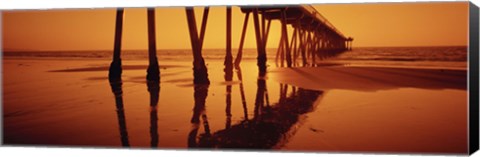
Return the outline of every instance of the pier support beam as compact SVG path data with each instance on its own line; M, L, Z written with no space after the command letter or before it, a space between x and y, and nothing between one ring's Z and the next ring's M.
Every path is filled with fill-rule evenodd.
M306 43L305 39L306 37L305 33L307 33L305 29L304 31L303 27L300 31L300 51L302 58L302 66L306 66L306 63L307 65L305 50L306 52L306 46L305 42Z
M345 46L345 50L346 50L350 49L348 47L348 40L345 40L344 42Z
M283 36L286 55L287 67L291 67L292 65L291 51L290 50L288 38L287 24L286 17L286 12L284 9L281 14L282 32Z
M284 41L283 37L284 39L283 33L282 33L280 38L279 45L277 49L276 58L275 58L277 66L278 68L278 62L280 56L280 66L283 67L284 67Z
M351 50L351 41L348 41L347 39L347 50Z
M186 8L186 13L189 31L192 49L193 54L194 58L193 64L194 68L193 67L194 73L194 84L209 84L210 82L208 78L208 73L202 54L203 41L205 32L206 23L208 16L208 7L204 9L204 14L203 18L201 31L200 38L199 38L197 30L195 16L193 8L189 7Z
M295 43L297 31L298 30L294 28L294 31L289 44L290 44L289 49L290 47L290 53L292 53L294 54L291 54L290 59L291 57L291 64L293 64L294 66L295 62L295 57L296 53L295 48L296 47L295 44L297 43Z
M264 41L263 40L265 47L264 45L265 49L267 44L269 32L271 24L271 19L269 19L268 22L266 29L265 33L264 31L263 39Z
M247 12L245 16L244 23L241 36L240 42L237 55L234 62L236 69L238 69L240 68L240 64L243 54L243 47L246 34L247 27L248 25L248 21L250 13L251 12Z
M307 58L310 54L312 50L312 41L311 32L307 32L306 49L306 56Z
M353 45L352 47L353 43L352 41L349 41L350 44L349 49L351 52Z
M231 7L228 7L227 5L226 14L226 53L224 63L225 67L225 72L227 72L226 70L230 70L230 72L233 68L233 65L232 60L233 62L232 55L232 45L232 30L231 32L232 26L232 12Z
M253 12L254 23L256 39L258 55L257 56L257 65L259 69L259 76L264 76L266 73L266 53L265 46L263 43L263 39L260 28L260 23L258 13L258 9L254 9Z
M156 42L155 23L155 9L153 8L148 8L147 13L148 25L148 29L149 55L149 65L147 71L147 80L150 81L154 81L158 82L160 79L160 74L157 56L156 55Z
M110 66L109 71L109 79L110 81L117 80L121 79L122 70L121 57L120 59L121 49L121 44L123 25L124 9L122 8L118 8L116 14L115 34L114 42L114 46L113 59Z
M297 37L298 29L296 28L294 28L294 32L292 36L291 45L292 46L290 46L292 50L290 51L293 51L292 61L294 66L295 66L297 62L296 63L297 55Z
M318 48L318 44L319 40L318 33L316 32L312 32L312 36L313 40L311 52L311 66L314 67L316 66L316 55Z

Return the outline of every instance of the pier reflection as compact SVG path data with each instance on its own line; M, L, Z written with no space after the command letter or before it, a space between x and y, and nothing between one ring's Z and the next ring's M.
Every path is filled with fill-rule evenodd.
M217 128L217 124L210 126L206 108L210 85L209 83L195 83L193 86L193 103L193 108L190 119L190 129L187 129L184 135L188 134L187 140L186 144L188 148L210 148L263 149L274 149L282 147L295 132L299 125L302 124L300 117L314 110L318 103L314 102L324 93L321 91L309 90L295 87L285 84L279 84L281 88L277 88L273 91L275 100L270 100L269 91L267 85L273 85L268 83L266 73L258 73L256 80L256 88L250 91L256 93L248 98L244 86L244 82L241 68L226 65L224 69L225 93L225 97L220 97L223 101L225 109L221 117L225 116L224 123L224 127ZM159 136L159 128L158 107L160 92L160 83L157 81L148 81L147 79L146 83L149 96L149 123L150 147L155 148L160 147ZM120 136L121 145L125 147L131 146L127 128L123 97L122 84L122 80L109 80L115 100ZM238 93L241 100L241 112L232 111L235 104L240 104L240 100L231 100ZM233 119L232 113L244 113L237 119ZM235 76L240 82L234 85L233 81ZM223 122L223 120L214 119L210 122ZM247 103L251 101L250 107L254 107L249 110ZM234 92L233 89L238 87L239 92ZM146 146L148 142L144 141L141 145ZM218 118L218 113L211 116ZM275 94L279 92L279 97Z
M244 108L245 118L237 123L232 125L230 112L231 106L231 85L227 85L226 124L225 129L219 130L212 133L209 129L205 108L205 101L208 90L208 86L195 86L195 105L192 118L193 129L188 136L188 148L210 148L263 149L274 149L283 146L296 131L301 116L314 110L316 106L315 101L324 93L321 91L317 91L298 88L292 86L289 96L287 92L289 85L282 85L281 95L279 101L273 104L269 104L266 80L264 76L260 76L257 80L257 86L254 111L252 119L248 119L247 114L246 101L242 96L242 103ZM200 123L200 115L202 118L205 132L197 136ZM241 71L240 69L236 72L241 80ZM244 88L240 88L242 92Z
M243 110L244 112L244 119L247 120L248 120L248 113L246 100L244 88L243 83L243 79L242 72L240 67L236 68L237 72L235 73L237 73L237 77L240 82L239 86L241 98Z
M203 137L200 139L207 139L210 135L210 130L209 128L207 116L205 110L205 105L206 99L208 95L208 91L209 85L207 84L200 84L194 86L194 103L193 114L191 120L192 128L188 136L188 147L202 147L197 143L196 139L198 131L200 127L200 119L202 119L204 127L204 131L205 133L201 135ZM208 145L209 141L201 141L201 143Z
M123 98L123 92L122 87L123 83L121 79L110 79L110 83L112 91L115 97L116 110L119 127L121 145L124 147L130 147L129 137L127 129ZM159 81L147 81L147 88L150 95L150 139L151 137L150 144L152 148L158 147L158 125L157 104L158 106L160 88Z
M270 100L269 96L268 83L266 75L258 75L256 82L256 89L252 90L255 94L248 98L244 86L242 70L241 68L234 69L226 68L224 78L226 84L224 89L226 94L220 98L224 100L225 110L221 117L225 116L224 123L224 127L219 128L210 126L206 106L208 104L207 99L209 94L210 84L194 84L193 89L193 109L191 113L190 122L191 128L184 133L188 134L186 146L189 148L210 148L263 149L274 149L282 147L295 132L298 127L301 123L301 117L306 114L314 110L317 104L315 102L324 92L304 89L284 84L279 84L281 88L275 88L274 93L274 100ZM160 83L157 81L147 81L146 83L149 95L149 111L144 114L149 117L149 133L150 139L149 147L156 148L161 146L159 140L159 128L158 107L160 92ZM138 138L139 134L129 137L124 104L122 87L123 83L122 80L111 80L110 83L112 92L115 97L116 111L121 145L125 147L131 147L131 138ZM242 112L234 112L235 104L241 105ZM233 119L232 113L240 113L239 119ZM233 81L235 76L240 82L234 85ZM250 110L248 110L248 102L253 103ZM148 146L147 141L144 141L140 145ZM233 92L233 88L238 88L239 92ZM217 118L210 122L220 122ZM242 100L231 100L235 97ZM219 115L212 115L212 117L218 118ZM134 123L130 125L135 125L139 123ZM277 92L281 94L278 97ZM239 94L237 97L233 94Z
M158 147L158 125L157 104L158 106L160 88L159 81L147 81L147 88L150 94L150 127L151 147L154 148Z
M128 147L130 146L128 136L127 127L125 119L124 107L123 100L123 92L122 87L123 83L122 83L121 79L119 80L110 80L110 83L112 91L115 97L116 110L118 123L119 127L121 144L124 147Z

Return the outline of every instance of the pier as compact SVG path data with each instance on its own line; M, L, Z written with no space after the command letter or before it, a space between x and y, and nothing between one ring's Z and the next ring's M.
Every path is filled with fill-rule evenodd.
M281 24L281 36L275 59L277 66L285 67L306 66L316 66L319 60L334 56L352 49L352 44L353 38L344 35L313 7L309 5L293 5L291 6L239 6L245 18L243 24L241 37L237 53L235 59L233 58L232 47L232 6L226 6L226 50L224 64L226 73L231 73L234 66L237 70L242 60L244 43L250 15L252 13L255 34L257 53L257 63L259 71L259 76L264 76L267 71L266 60L266 47L270 31L271 22L274 20L279 20ZM193 7L186 7L185 10L193 58L193 64L194 84L209 84L208 73L202 53L204 40L209 12L209 7L204 7L200 28L197 28L197 21ZM158 68L158 60L156 56L155 25L154 8L147 9L148 15L148 22L149 64L146 77L148 81L159 81L160 77L160 72ZM122 71L120 52L123 23L123 8L118 8L117 12L115 28L115 36L113 58L109 71L109 78L111 81L120 80ZM289 37L289 25L294 29L291 37Z

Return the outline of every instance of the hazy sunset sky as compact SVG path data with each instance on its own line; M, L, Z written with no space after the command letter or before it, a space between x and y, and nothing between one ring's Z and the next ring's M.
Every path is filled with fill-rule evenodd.
M354 47L377 46L434 46L467 45L468 29L468 2L453 2L447 3L382 3L360 4L322 4L313 6L345 35L355 38L353 43ZM7 50L106 50L113 49L115 18L115 9L75 9L77 10L19 11L2 11L3 48ZM185 8L156 8L157 49L191 49L186 18ZM122 49L147 49L147 21L145 8L126 8L125 13ZM204 48L225 48L225 34L226 26L225 7L214 7L210 10L205 39ZM238 48L244 16L238 7L233 7L232 35L233 39L233 48ZM273 21L268 44L268 48L277 48L280 35L280 26L279 21ZM245 48L256 48L252 16L250 17ZM196 7L197 25L200 25L203 7Z

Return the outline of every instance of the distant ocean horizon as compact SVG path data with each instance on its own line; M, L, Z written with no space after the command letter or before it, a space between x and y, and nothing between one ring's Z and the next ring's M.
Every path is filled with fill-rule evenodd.
M435 67L459 69L466 69L467 66L468 46L438 46L434 47L354 47L352 51L346 51L325 61L338 62L349 65L393 66L420 67ZM3 56L7 59L11 58L32 59L84 59L107 60L111 60L113 54L113 50L100 50L78 51L7 51L3 51ZM159 49L156 54L160 61L189 61L193 60L191 49ZM122 60L143 60L147 61L148 57L148 50L122 50ZM211 60L222 60L225 56L225 49L203 49L203 55L206 61ZM254 48L248 48L243 50L243 60L255 60L257 56L257 50ZM276 56L277 48L267 48L267 57L269 61L274 61ZM238 49L232 49L233 58L235 58L238 52Z

